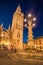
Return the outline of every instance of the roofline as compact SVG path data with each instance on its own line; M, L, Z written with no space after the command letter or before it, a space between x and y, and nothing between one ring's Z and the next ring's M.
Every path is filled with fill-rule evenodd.
M42 38L43 38L43 36L42 36L35 38L35 40Z

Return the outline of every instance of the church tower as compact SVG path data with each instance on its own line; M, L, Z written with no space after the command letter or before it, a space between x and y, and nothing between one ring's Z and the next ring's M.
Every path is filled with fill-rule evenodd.
M12 38L14 42L14 44L17 50L22 50L23 48L23 25L24 15L21 11L20 5L19 5L16 10L13 16L12 23Z

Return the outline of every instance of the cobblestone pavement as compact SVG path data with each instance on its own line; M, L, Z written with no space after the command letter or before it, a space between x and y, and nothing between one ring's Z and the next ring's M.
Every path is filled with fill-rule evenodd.
M0 52L0 65L43 65L43 62L38 62L40 61L36 62L38 61L32 61L29 59L30 60L18 59L20 58L15 56L17 55L15 53L14 56L5 52ZM32 58L32 60L33 60L33 59Z

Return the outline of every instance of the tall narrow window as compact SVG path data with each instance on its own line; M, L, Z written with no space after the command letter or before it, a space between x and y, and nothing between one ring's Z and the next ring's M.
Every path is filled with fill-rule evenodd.
M20 38L20 33L18 31L17 37Z
M39 44L41 44L41 40L39 40Z
M16 22L16 28L18 28L18 24Z

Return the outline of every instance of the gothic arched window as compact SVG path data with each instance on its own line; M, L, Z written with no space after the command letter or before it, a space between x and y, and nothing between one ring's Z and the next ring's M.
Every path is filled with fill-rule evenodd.
M20 38L20 33L18 31L17 37Z

